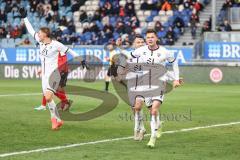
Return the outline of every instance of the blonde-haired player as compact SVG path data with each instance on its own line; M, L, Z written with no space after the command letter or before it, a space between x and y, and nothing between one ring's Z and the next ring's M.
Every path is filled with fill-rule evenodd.
M55 130L59 129L63 124L63 122L60 117L57 110L56 105L53 99L54 94L59 86L60 80L61 79L58 67L58 56L60 55L64 55L68 52L69 53L74 57L78 56L75 52L67 47L61 43L51 38L51 33L49 28L45 27L39 28L41 29L37 32L36 33L32 26L27 17L27 11L23 8L19 8L19 12L24 21L26 27L28 31L40 45L40 57L41 61L42 81L42 90L47 102L50 112L51 115L52 129Z

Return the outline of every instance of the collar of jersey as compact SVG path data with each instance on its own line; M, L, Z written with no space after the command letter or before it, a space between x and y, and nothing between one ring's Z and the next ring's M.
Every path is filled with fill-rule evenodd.
M153 50L149 48L149 45L148 48L150 51L154 51L158 49L159 49L159 44L157 48Z

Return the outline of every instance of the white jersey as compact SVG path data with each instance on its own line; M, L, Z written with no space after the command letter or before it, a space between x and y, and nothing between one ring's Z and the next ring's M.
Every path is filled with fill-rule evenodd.
M136 49L133 53L132 51L132 56L135 57L140 57L142 62L143 61L145 62L143 63L152 64L160 64L164 66L166 66L166 63L169 62L171 63L175 61L175 58L173 53L168 51L165 47L160 46L159 45L157 49L153 50L149 49L150 48L146 45Z
M61 43L57 41L53 40L52 39L51 43L47 44L45 44L41 42L39 42L40 46L40 56L42 69L42 73L43 75L47 74L51 74L54 70L58 69L58 59L59 55L62 56L66 55L67 51L68 51L68 47L65 46Z
M58 88L59 84L61 78L59 70L59 56L62 56L67 54L65 53L69 51L74 56L76 56L76 53L61 43L55 40L50 40L52 41L48 44L44 44L44 43L40 41L40 39L38 35L35 31L27 18L24 18L24 22L28 31L40 45L40 56L42 71L42 88L44 95L47 90L53 91L51 92L56 92L57 88Z
M177 66L177 63L175 62L175 58L173 53L168 51L166 48L159 46L156 50L152 50L147 47L149 46L142 46L131 53L133 58L128 60L128 64L130 64L130 71L125 79L128 79L129 95L130 103L132 106L135 102L135 99L141 97L145 102L147 106L151 106L152 102L156 100L163 102L165 89L166 89L166 77L168 77L169 72L166 68L167 63L173 63L173 65ZM174 81L178 79L179 75L178 67L174 67L174 72L172 76Z
M40 57L41 61L42 71L43 76L45 76L48 74L49 77L50 75L53 71L58 69L58 59L59 53L61 56L65 55L69 48L65 46L61 43L55 40L52 40L49 44L45 44L41 42L38 36L37 32L35 32L35 31L27 18L24 18L24 22L28 31L40 45Z

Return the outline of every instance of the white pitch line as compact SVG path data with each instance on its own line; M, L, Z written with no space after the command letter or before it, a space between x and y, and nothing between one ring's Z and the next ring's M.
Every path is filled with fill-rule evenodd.
M96 141L81 143L74 144L68 145L59 146L46 148L42 148L33 150L23 151L15 152L0 154L0 158L12 156L17 155L29 154L31 153L44 152L48 151L64 149L76 147L87 145L103 143L116 141L132 139L134 137L130 136L128 137L116 138L112 139L108 139ZM170 131L166 131L162 133L165 134L169 134L183 132L189 132L191 131L203 129L210 128L220 127L234 125L240 124L240 122L229 122L231 123L218 124L205 126L189 128L182 129ZM147 136L151 135L149 134L145 135Z
M23 96L36 95L40 95L43 93L23 93L21 94L7 94L1 95L0 93L0 97L8 97L19 96Z

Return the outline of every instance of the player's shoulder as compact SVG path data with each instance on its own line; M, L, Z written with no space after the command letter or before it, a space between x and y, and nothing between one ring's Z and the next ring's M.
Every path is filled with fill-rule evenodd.
M146 45L142 46L134 50L134 52L143 52L147 51L148 47L149 46Z
M168 49L167 48L163 46L159 46L158 51L163 52L168 52Z
M64 45L62 43L56 40L52 40L52 44L56 46L59 46Z

